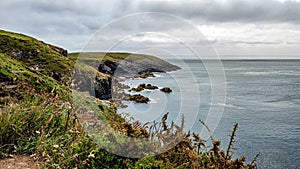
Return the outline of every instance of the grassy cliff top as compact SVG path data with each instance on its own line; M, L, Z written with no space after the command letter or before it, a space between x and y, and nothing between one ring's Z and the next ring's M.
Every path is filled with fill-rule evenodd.
M71 75L74 71L74 67L77 62L76 70L82 74L95 75L108 78L112 75L98 72L98 64L108 61L105 70L111 65L118 64L125 59L125 63L133 69L138 69L150 65L149 69L167 71L179 68L153 56L136 54L122 53L83 53L78 60L78 53L68 55L67 51L59 47L54 46L25 35L0 30L0 159L10 157L14 155L26 155L34 160L39 161L46 168L132 168L136 169L143 168L230 168L256 168L255 160L249 164L245 164L245 158L232 159L232 149L235 127L227 151L219 149L220 143L212 138L212 147L208 150L198 134L184 133L184 117L181 126L174 124L168 125L166 121L168 113L158 122L146 126L128 116L117 114L113 103L106 103L89 95L89 93L80 91L71 92ZM117 155L105 149L92 138L99 137L101 143L106 143L111 146L112 150L126 150L143 154L144 144L115 138L116 133L122 136L152 140L159 140L149 149L155 151L161 149L161 145L166 145L178 140L177 144L167 151L155 156L147 156L143 158L130 158ZM94 135L86 132L85 127L92 127L101 133ZM87 123L79 123L79 116L87 119ZM91 76L87 82L94 82L95 77ZM154 155L150 153L144 155Z
M6 101L21 100L27 95L38 93L42 91L54 91L58 92L67 89L67 83L70 77L70 73L75 62L67 57L67 51L61 48L43 42L31 37L21 34L0 30L0 99L0 103L5 103Z

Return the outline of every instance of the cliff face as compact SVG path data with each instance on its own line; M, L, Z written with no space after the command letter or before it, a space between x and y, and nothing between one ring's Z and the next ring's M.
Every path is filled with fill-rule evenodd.
M140 75L147 74L154 72L165 72L180 69L178 67L158 58L153 56L137 54L121 53L75 53L70 56L78 58L78 62L84 63L85 67L77 63L76 69L85 69L84 71L77 72L75 74L75 81L80 82L80 86L76 86L82 91L89 91L89 93L100 99L108 100L112 98L112 94L113 90L114 86L119 86L117 79L120 77L136 77L136 75ZM93 70L87 71L86 65Z
M95 81L94 87L95 97L100 99L107 100L112 98L112 78L110 77L103 79L97 77L96 76ZM92 90L91 92L93 92Z
M19 99L26 88L34 89L35 93L46 89L51 90L59 86L67 86L72 84L73 88L82 91L87 91L97 98L107 100L112 98L112 92L113 86L118 85L115 81L118 77L128 76L132 77L137 74L145 74L153 72L164 72L178 69L178 67L155 57L147 55L124 53L78 53L68 54L67 50L43 42L31 37L24 35L0 30L0 97L4 98L15 97Z
M179 69L180 68L156 57L147 55L136 55L132 54L126 57L126 58L115 61L111 61L106 59L100 63L98 67L98 71L112 75L118 77L131 77L138 74L143 74L155 72L166 72ZM113 53L109 54L106 54L105 57L113 57Z

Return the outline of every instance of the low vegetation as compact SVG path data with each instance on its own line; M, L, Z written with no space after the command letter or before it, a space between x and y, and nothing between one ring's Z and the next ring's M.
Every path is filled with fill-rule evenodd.
M80 91L72 92L71 85L79 86L80 81L72 82L70 78L71 71L76 59L76 55L66 55L64 50L42 42L30 37L0 30L0 96L1 100L0 109L0 158L6 158L12 155L28 155L35 160L43 164L43 168L146 168L244 168L256 168L256 156L250 164L245 164L245 158L232 159L233 142L237 125L233 131L227 151L219 149L220 143L211 136L211 147L207 147L205 143L196 132L191 134L183 132L184 124L184 117L180 125L166 123L168 114L162 117L161 121L147 124L142 124L122 114L117 114L113 103L108 104L91 96L88 92ZM104 120L113 131L121 135L152 140L156 140L161 146L177 142L172 147L163 153L142 158L130 158L116 155L108 151L95 141L94 136L86 130L93 122L94 118L89 124L80 123L80 119L84 116L84 112L91 112L95 107L98 111L89 114L96 114L98 119ZM93 65L83 62L82 72L95 71ZM140 149L143 145L126 142L126 149ZM126 54L110 54L113 59L124 58ZM105 136L102 140L107 141Z

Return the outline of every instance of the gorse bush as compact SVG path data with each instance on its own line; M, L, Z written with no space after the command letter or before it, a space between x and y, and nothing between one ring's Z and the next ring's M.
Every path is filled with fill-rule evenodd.
M143 124L127 115L116 113L115 104L111 102L106 104L90 95L88 91L71 91L71 84L75 84L70 78L78 54L69 55L62 49L42 42L30 37L0 30L0 159L17 154L24 154L29 155L46 168L118 168L132 168L136 169L165 168L256 168L256 158L250 163L246 165L244 157L232 159L232 151L237 124L234 128L227 149L222 151L219 147L221 143L211 136L211 148L206 147L205 141L196 133L184 133L184 117L181 124L167 124L168 113L163 116L160 122L151 122ZM77 68L76 72L82 73L88 77L87 84L95 80L94 74L104 79L111 75L99 72L95 69L95 65L99 64L99 60L95 59L96 53L88 53L82 62L82 66ZM103 60L108 61L117 61L125 58L131 54L123 53L112 53L105 55L101 53ZM147 58L154 61L163 62L150 56L135 54L132 60ZM86 83L81 79L77 79L75 86L80 87L79 83ZM125 153L126 157L114 154L119 151ZM86 122L82 120L88 114ZM140 138L147 142L139 142ZM130 157L144 157L142 158L128 158ZM204 123L202 124L209 130Z
M166 122L168 114L163 117L161 122L156 122L150 125L146 126L134 120L126 120L111 109L99 103L96 104L102 108L101 114L112 128L121 134L132 137L139 137L148 138L152 140L156 139L162 145L171 144L173 148L154 156L137 159L127 158L112 154L96 143L94 139L84 131L78 120L77 114L79 110L71 102L67 91L64 96L59 96L58 94L45 92L41 95L29 96L19 103L10 103L1 108L0 121L0 144L1 148L0 153L0 157L3 158L11 154L27 154L39 161L43 163L45 168L148 168L256 168L255 160L249 164L245 164L245 157L231 160L231 150L236 126L232 135L232 140L226 152L219 149L220 143L211 137L212 145L212 149L204 151L201 147L205 145L203 140L195 133L191 134L183 132L183 123L179 126L173 123L169 127ZM90 106L95 105L95 102L87 104ZM139 145L130 142L128 145ZM132 147L130 148L137 149L142 147Z

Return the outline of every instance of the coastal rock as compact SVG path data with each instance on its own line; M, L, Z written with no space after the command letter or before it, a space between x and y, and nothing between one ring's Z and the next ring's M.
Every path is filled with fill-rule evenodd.
M145 78L150 77L154 77L153 72L166 72L176 70L180 68L165 61L155 57L147 55L134 54L124 53L82 53L80 54L83 59L85 54L89 56L94 55L96 59L98 54L100 59L102 56L102 60L90 59L84 60L84 63L96 69L96 70L104 75L109 77L109 80L107 77L100 80L98 79L95 80L87 74L85 85L86 84L92 88L87 90L91 93L95 93L96 98L108 100L112 98L112 90L114 93L119 93L127 87L113 83L111 79L117 79L123 77ZM145 85L145 84L135 88L133 88L129 91L141 91L145 89L153 90L159 88L156 86L152 86L151 84ZM138 101L143 100L141 96L136 96ZM130 99L135 101L134 96ZM142 102L146 101L141 101Z
M161 91L167 93L171 93L173 91L168 87L164 87L160 89Z
M154 90L159 88L156 86L150 85L152 84L148 84L143 88L150 90Z
M108 66L103 63L98 66L98 71L104 73L112 75L113 73L112 69Z
M134 101L138 103L147 103L151 100L149 98L144 96L140 94L131 95L123 92L119 92L121 93L114 93L113 98L114 102L118 102L120 106L121 105L123 104L120 104L122 100L129 101Z
M135 95L131 95L129 98L130 101L134 101L138 103L147 103L151 100L147 97L140 95L142 94L137 94Z
M136 75L133 76L133 78L145 78L143 79L150 77L155 77L155 75L154 74L150 72L151 73L147 72L149 73L140 73Z
M154 86L150 84L145 85L144 83L142 84L141 84L136 88L132 88L128 91L132 92L131 91L139 92L145 89L152 90L158 89L158 87L156 86Z
M111 80L112 81L110 77L108 78L101 78L97 77L95 78L94 87L94 91L93 90L89 92L96 92L95 93L95 97L100 99L107 100L112 98L111 84Z

